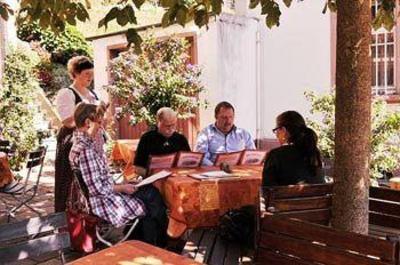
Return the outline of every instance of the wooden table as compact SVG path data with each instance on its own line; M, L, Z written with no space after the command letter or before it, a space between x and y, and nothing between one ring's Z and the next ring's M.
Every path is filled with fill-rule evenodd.
M0 187L2 187L12 182L14 178L12 172L11 172L7 156L8 155L0 151Z
M115 264L122 265L144 265L148 264L155 265L199 265L199 263L187 258L154 246L138 241L126 241L122 243L76 260L70 263L74 265L111 265Z
M187 229L202 227L213 227L218 225L220 216L231 209L237 209L247 205L258 205L259 201L259 189L261 184L262 174L262 166L235 166L232 173L240 177L234 177L222 179L198 180L188 176L189 174L205 172L219 169L215 167L205 167L193 169L171 169L174 174L166 179L158 181L154 184L161 192L170 212L169 217L168 235L174 238L180 237Z
M123 160L126 165L123 171L124 175L126 176L130 175L134 172L134 168L133 164L138 143L139 143L139 139L121 139L115 141L114 145L112 150L111 159L115 161L118 160Z

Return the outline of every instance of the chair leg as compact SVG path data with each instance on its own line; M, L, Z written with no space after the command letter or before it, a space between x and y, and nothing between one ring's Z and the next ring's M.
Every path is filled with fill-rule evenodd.
M139 222L139 218L136 218L134 222L127 233L126 234L120 241L117 242L119 243L125 241L126 241L126 240L132 233L134 229L138 223Z
M96 236L99 241L105 245L109 247L113 246L112 245L112 243L108 241L101 236L99 232L99 226L96 226Z
M61 264L64 264L62 265L66 264L65 255L64 257L64 253L61 249L59 252L59 253Z

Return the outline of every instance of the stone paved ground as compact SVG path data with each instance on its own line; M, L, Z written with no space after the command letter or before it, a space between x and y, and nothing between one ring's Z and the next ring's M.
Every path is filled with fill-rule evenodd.
M40 181L40 187L36 196L30 203L32 207L43 215L46 215L54 212L54 171L55 147L55 139L53 138L45 142L48 147L45 163ZM51 265L56 264L61 264L56 253L46 256L44 256L37 260L28 259L14 264L28 265L35 264ZM0 224L7 223L7 218L5 211L8 207L12 207L15 203L11 196L0 192ZM17 213L15 219L11 218L11 222L19 221L28 218L38 216L28 208L23 206ZM67 253L66 256L67 262L77 257L77 253ZM21 176L25 176L25 172L21 172ZM32 184L35 180L36 179L32 179Z

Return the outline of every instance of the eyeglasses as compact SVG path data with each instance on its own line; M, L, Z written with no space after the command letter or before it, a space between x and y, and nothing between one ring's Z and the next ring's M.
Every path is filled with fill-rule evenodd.
M278 130L282 128L284 126L280 126L278 127L277 127L273 129L272 130L273 133L276 134Z

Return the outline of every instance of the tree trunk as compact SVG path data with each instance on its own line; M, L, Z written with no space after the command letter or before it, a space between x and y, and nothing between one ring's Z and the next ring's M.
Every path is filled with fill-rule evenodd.
M336 89L335 138L334 187L333 216L333 226L339 229L361 233L368 233L368 227L369 158L370 152L370 145L369 141L371 124L371 64L369 52L371 33L370 1L366 0L351 1L341 0L337 2L337 42Z

